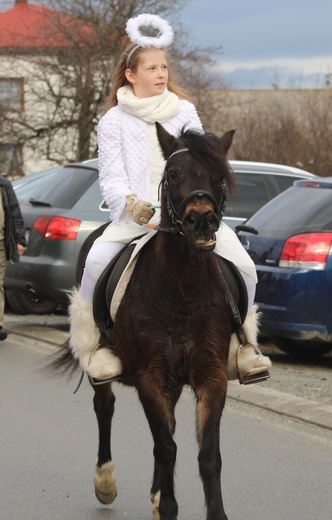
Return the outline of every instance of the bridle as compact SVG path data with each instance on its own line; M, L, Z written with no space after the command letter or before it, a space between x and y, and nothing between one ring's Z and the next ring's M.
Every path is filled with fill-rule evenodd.
M172 227L167 228L165 227L157 226L158 230L166 232L179 233L184 234L182 228L182 219L183 213L189 201L195 198L207 198L212 203L214 212L215 212L220 222L223 216L226 203L227 193L227 188L225 182L221 182L222 194L219 203L218 203L213 195L209 192L205 190L194 190L187 195L183 200L178 211L176 209L173 202L170 191L170 187L168 165L171 158L180 153L189 152L189 148L180 148L171 154L166 161L165 172L159 187L159 199L161 190L166 199L166 204L167 210L172 222Z

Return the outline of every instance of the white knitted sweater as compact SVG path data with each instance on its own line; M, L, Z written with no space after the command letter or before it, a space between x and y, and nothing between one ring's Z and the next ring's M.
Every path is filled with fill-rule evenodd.
M164 168L164 162L156 135L154 120L161 122L166 130L174 136L178 135L183 127L203 131L201 124L194 105L187 101L171 98L173 109L167 108L163 114L174 114L166 120L159 111L154 109L149 115L150 123L138 116L134 115L135 110L124 103L111 108L102 118L98 125L98 155L100 188L104 199L110 209L110 217L113 222L124 223L130 218L125 209L125 196L135 192L139 199L153 202L157 201L157 187ZM175 95L167 92L163 95L151 98L155 104L159 97L161 103L165 103L165 97Z

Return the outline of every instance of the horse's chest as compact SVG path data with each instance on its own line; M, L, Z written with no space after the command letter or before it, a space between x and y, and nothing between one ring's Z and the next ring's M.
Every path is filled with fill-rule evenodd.
M163 289L157 296L156 292L148 305L145 313L146 321L150 321L152 327L164 336L168 336L173 344L184 344L190 342L197 336L198 330L202 331L210 328L213 324L217 324L221 322L225 314L225 300L222 291L207 291L203 286L200 291L193 287L185 287L182 285L175 287L164 285Z
M183 311L183 315L187 316L194 313L204 314L217 307L221 306L224 299L224 291L220 284L214 284L205 278L201 279L199 277L185 281L180 280L179 283L172 285L163 285L164 289L163 292L166 299L171 302L178 313L179 306Z
M227 312L227 307L223 287L218 273L207 269L190 268L186 265L171 261L162 270L155 257L151 254L139 259L135 271L135 275L129 284L124 300L120 306L126 315L125 320L140 337L149 337L166 338L170 344L180 346L192 342L199 331L218 328Z

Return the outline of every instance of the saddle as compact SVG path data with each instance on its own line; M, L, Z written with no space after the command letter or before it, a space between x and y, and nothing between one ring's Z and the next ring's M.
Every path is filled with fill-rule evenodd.
M105 269L98 280L95 288L93 300L93 312L95 321L100 330L110 338L114 323L110 311L114 295L116 291L123 295L128 281L128 277L123 281L123 275L136 249L144 247L146 241L150 239L146 234L135 239L130 243L124 247ZM238 330L239 326L243 324L247 313L248 303L248 299L246 286L242 276L236 266L231 262L217 255L218 264L220 271L220 275L224 283L227 299L233 314L234 332ZM104 226L100 228L100 235L105 227ZM94 240L99 236L95 231ZM119 287L119 284L125 284L124 288ZM156 233L154 232L151 237Z
M95 321L97 325L102 332L105 332L113 328L113 321L110 314L110 308L113 296L118 285L121 277L131 258L140 237L138 237L124 247L106 267L98 280L94 291L93 302L93 312Z

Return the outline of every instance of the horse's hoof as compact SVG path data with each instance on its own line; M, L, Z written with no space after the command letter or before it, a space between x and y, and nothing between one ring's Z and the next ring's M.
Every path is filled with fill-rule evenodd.
M115 491L108 494L105 494L101 492L95 488L95 495L99 502L105 505L109 505L113 503L117 495L117 491L115 489Z
M159 490L157 493L151 495L150 500L151 498L152 506L152 519L155 520L160 520L159 510L159 506L161 493Z
M95 471L94 483L95 487L95 493L98 500L103 504L109 504L113 503L117 495L116 480L114 474L114 465L111 460L100 467L96 466Z

